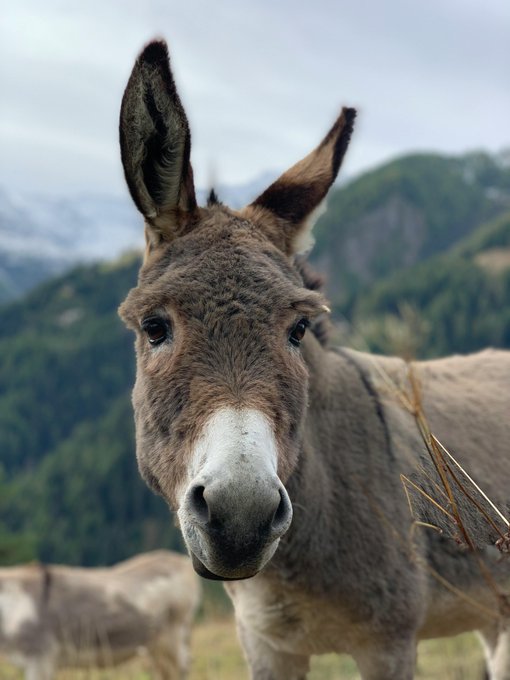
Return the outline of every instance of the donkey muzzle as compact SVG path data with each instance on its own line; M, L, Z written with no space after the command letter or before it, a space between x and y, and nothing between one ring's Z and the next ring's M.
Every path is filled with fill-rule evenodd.
M187 491L184 502L179 514L185 540L192 555L196 572L209 578L240 579L255 575L269 560L275 552L281 537L289 528L292 517L292 507L287 492L278 478L266 479L258 477L250 479L251 474L239 479L212 480L204 479L195 481Z
M274 554L280 539L290 526L292 515L292 507L287 493L277 474L278 462L278 449L272 424L265 414L255 409L237 409L226 407L214 412L205 423L201 434L194 447L190 463L190 482L181 497L178 513L181 528L188 548L200 573L227 579L247 578L256 574Z

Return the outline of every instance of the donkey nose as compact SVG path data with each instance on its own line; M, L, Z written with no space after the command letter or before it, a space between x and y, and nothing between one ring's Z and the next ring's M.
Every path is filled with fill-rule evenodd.
M210 520L210 510L204 494L205 492L205 486L198 484L191 487L188 493L187 503L186 503L189 514L196 523L201 526L205 526Z
M275 539L281 537L289 528L292 517L292 506L286 490L281 483L278 490L279 500L276 510L273 515L271 523L271 532Z
M191 486L186 495L186 508L193 523L207 532L224 532L241 524L247 529L261 531L266 534L268 539L274 540L282 536L289 528L292 517L292 505L283 484L277 478L276 483L271 483L260 488L243 489L242 485L234 484L227 485L220 482L212 482L207 484L197 483Z

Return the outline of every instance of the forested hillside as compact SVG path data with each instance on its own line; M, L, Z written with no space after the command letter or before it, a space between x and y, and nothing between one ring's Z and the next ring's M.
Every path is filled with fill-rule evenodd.
M384 353L399 351L406 353L406 346L398 346L397 333L406 344L410 356L432 357L454 352L467 353L487 346L510 347L510 210L476 230L456 244L452 249L434 256L411 268L400 271L373 284L359 296L351 314L352 327L363 329L364 340L371 350Z
M23 298L0 309L0 562L9 563L37 556L44 560L88 564L108 563L155 545L178 546L180 541L164 502L147 490L138 475L134 452L133 427L129 394L135 372L132 338L117 318L116 307L136 280L139 258L133 254L113 263L82 267L40 286ZM486 154L475 154L455 159L431 155L411 156L392 162L334 191L327 212L317 226L317 248L311 260L328 275L328 292L333 301L338 339L378 351L424 356L476 350L487 345L510 347L510 174L508 167Z
M362 176L331 194L328 204L328 210L315 227L316 244L310 260L327 276L329 297L338 311L349 313L358 295L372 283L448 249L479 226L510 208L510 167L499 159L484 153L473 153L458 157L447 157L434 154L417 154L399 158Z
M165 503L148 491L138 477L134 453L132 412L129 397L134 375L134 358L131 335L123 327L115 312L127 290L135 284L139 256L131 256L115 263L80 268L37 289L27 297L0 310L0 431L2 476L0 480L0 560L7 562L37 556L45 560L90 564L111 562L125 555L162 544L177 545L179 538L171 523Z

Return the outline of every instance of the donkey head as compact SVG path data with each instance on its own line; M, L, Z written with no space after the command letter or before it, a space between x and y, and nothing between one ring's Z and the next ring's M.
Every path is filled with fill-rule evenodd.
M176 509L182 532L198 573L211 578L236 579L253 576L268 562L291 523L292 507L284 485L297 464L306 409L308 372L300 346L307 327L325 308L322 296L305 288L293 261L309 234L309 219L333 183L350 138L355 112L345 108L320 146L276 181L251 205L240 211L229 210L212 196L207 207L197 207L190 161L190 135L187 119L174 85L165 42L153 42L144 49L134 67L123 98L120 120L121 155L127 182L134 201L145 219L146 252L138 283L119 310L123 320L136 332L137 376L133 394L137 439L137 456L142 477Z

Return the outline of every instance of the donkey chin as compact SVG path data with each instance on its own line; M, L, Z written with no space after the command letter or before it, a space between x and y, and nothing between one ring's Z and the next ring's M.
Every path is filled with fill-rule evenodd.
M280 541L279 537L268 544L260 544L260 541L252 545L243 544L236 546L233 542L225 541L216 542L201 535L201 531L191 527L182 527L186 543L196 573L207 579L227 581L232 580L240 580L253 577L268 563L275 553Z
M208 421L194 451L195 475L182 494L178 512L179 523L196 571L204 577L226 580L250 578L259 572L273 556L281 538L290 526L292 518L292 506L286 490L277 474L277 447L270 422L263 414L254 410L221 409Z

